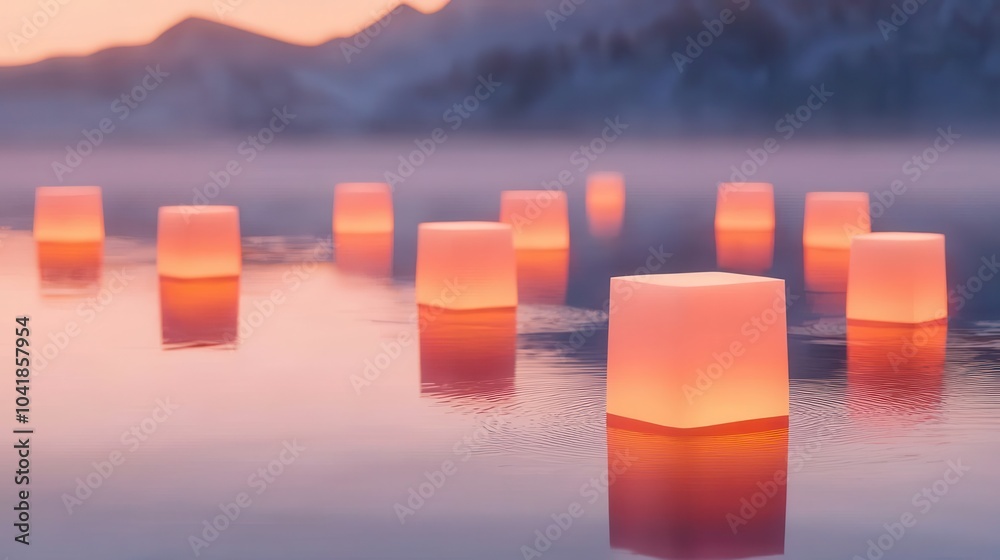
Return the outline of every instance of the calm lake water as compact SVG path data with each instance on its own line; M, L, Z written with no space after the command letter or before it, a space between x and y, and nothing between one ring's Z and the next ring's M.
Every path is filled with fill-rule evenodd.
M1000 196L995 177L997 145L962 139L915 176L911 161L934 142L932 130L925 141L783 145L751 178L775 183L778 220L770 275L787 281L791 395L790 428L745 436L682 438L631 433L604 425L608 278L636 273L652 255L666 255L657 273L717 269L713 221L715 190L761 141L669 143L624 137L582 171L572 141L449 141L396 190L396 230L391 243L329 242L333 183L379 179L412 147L407 140L313 145L278 142L249 163L229 143L169 148L102 147L66 177L66 183L103 185L108 239L100 272L40 267L30 234L33 187L57 182L50 165L62 150L8 148L0 152L0 318L21 316L30 315L35 363L32 385L31 548L13 544L12 513L16 488L8 475L0 485L5 512L2 551L13 559L253 559L780 558L991 559L1000 555L1000 279L954 301L946 328L876 334L846 328L842 294L806 291L801 234L804 193L815 190L867 190L882 207L873 221L875 231L932 231L947 234L949 285L967 284L998 251ZM497 219L500 190L534 188L567 173L573 243L569 254L524 264L521 307L513 314L436 318L420 333L413 284L417 224L424 221ZM188 204L235 158L241 171L210 202L241 206L245 267L239 283L202 286L212 297L192 302L188 288L160 283L155 266L155 209L162 204ZM584 176L592 170L622 171L629 189L622 231L615 239L596 239L589 233L583 198ZM888 200L895 179L906 188ZM892 365L886 357L897 351L906 358ZM10 448L1 463L13 467Z

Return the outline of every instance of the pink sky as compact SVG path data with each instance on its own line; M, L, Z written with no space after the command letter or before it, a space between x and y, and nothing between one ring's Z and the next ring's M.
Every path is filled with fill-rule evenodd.
M364 26L398 4L400 0L65 0L4 0L0 5L0 31L3 35L3 43L0 47L0 65L24 64L53 56L87 54L110 46L147 43L178 21L192 15L214 20L290 42L302 44L316 44L337 36L344 36ZM450 0L405 0L407 4L426 12L437 11Z

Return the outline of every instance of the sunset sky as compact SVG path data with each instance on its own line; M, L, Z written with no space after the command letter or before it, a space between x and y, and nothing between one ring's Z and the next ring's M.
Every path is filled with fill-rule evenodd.
M53 56L88 54L109 46L147 43L185 17L196 16L214 20L287 41L303 44L316 44L337 36L344 36L364 26L398 4L400 0L171 0L167 2L160 0L4 0L0 5L0 30L4 39L0 51L0 65L25 64ZM450 0L406 0L407 4L426 12L437 11Z

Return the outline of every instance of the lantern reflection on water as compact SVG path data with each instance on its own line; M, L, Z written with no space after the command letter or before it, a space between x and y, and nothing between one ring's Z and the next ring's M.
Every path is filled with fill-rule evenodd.
M239 277L195 279L181 279L161 277L159 285L162 334L162 341L165 346L179 347L224 345L236 343L239 302Z
M609 418L608 435L610 541L613 548L661 559L729 559L776 555L784 553L788 462L788 428L753 433L721 436L693 435L670 435L636 432L620 428Z

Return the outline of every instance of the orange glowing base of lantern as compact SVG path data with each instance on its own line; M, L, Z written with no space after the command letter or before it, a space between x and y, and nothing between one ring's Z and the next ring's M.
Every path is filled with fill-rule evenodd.
M784 552L787 491L788 429L727 436L665 436L631 431L608 425L608 455L609 477L615 477L609 487L610 536L612 547L658 558L683 558L728 559L780 555Z
M163 345L176 347L211 346L235 344L237 340L239 297L239 281L238 277L186 280L160 277L160 295Z
M64 289L71 290L82 289L97 285L101 279L103 255L103 242L81 243L64 243L40 242L36 244L39 270L43 288L58 290Z
M419 306L421 393L434 396L473 398L478 397L491 398L506 397L513 394L515 373L517 328L515 309L500 309L465 311L457 311L428 306Z
M870 233L870 217L869 194L861 192L812 192L806 194L803 234L803 245L808 248L849 250L852 237L856 235Z
M740 230L722 229L716 228L716 239L717 264L719 269L748 274L762 274L771 268L773 264L774 246L774 230Z

